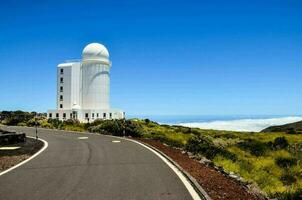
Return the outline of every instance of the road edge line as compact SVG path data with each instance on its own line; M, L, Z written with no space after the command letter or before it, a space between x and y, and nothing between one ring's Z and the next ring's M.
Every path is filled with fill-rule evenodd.
M30 157L14 166L0 173L0 177L1 176L17 168L33 159L44 151L48 146L48 142L40 138L37 139L41 141L44 143L44 144L42 148L37 152ZM27 136L26 137L30 138L35 139L35 137Z
M163 156L177 168L178 168L188 180L194 188L197 193L205 199L208 200L212 200L211 198L206 192L200 185L194 177L192 176L185 170L175 161L170 157L161 151L154 147L148 144L144 143L143 144L145 145L156 151Z
M193 199L194 200L200 200L202 199L199 193L200 192L197 192L195 187L196 187L195 183L191 181L189 175L188 177L186 172L185 174L184 171L179 165L175 165L176 163L170 159L172 158L168 159L169 157L160 151L156 149L138 141L127 138L122 138L124 139L138 144L146 148L152 152L156 155L167 164L180 179L190 194ZM210 200L212 199L208 198L210 196L202 194L205 199Z

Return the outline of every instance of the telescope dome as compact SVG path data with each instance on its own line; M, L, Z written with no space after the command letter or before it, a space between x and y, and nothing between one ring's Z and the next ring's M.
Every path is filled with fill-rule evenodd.
M90 43L83 49L82 56L84 60L89 59L101 59L99 58L108 59L109 57L109 53L107 49L104 45L97 43Z

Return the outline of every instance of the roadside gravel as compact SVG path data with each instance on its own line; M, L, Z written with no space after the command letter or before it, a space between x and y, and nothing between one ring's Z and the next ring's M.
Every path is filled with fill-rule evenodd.
M251 193L237 182L225 176L213 168L197 161L198 160L191 159L188 154L182 154L181 150L175 149L164 144L157 140L147 139L137 139L142 142L150 145L161 151L172 159L177 163L186 171L193 177L195 178L200 185L207 193L213 200L231 200L229 199L236 200L257 200L262 199Z
M38 151L43 147L43 142L42 142L39 140L35 141L37 140L31 138L27 138L26 142L12 145L5 145L8 146L17 146L21 147L21 148L13 150L0 150L0 172L1 172L25 160Z

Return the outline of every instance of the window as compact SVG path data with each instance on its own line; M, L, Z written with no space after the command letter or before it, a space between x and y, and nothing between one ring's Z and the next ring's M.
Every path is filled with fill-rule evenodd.
M56 118L59 118L59 113L56 113Z
M92 113L92 118L94 118L94 113Z
M63 83L63 77L60 78L60 83Z
M63 74L64 72L64 70L62 69L60 69L60 74Z
M70 118L72 118L72 113L70 113Z
M63 92L63 86L60 86L60 92Z
M103 118L106 118L106 113L103 113Z
M66 119L66 113L63 113L63 119Z
M49 113L49 118L52 118L52 113Z
M63 101L63 95L60 95L60 101Z
M63 108L63 104L60 104L60 108Z
M99 117L99 113L97 113L97 119Z
M112 117L112 113L109 113L110 120Z
M88 118L88 113L85 113L85 118Z

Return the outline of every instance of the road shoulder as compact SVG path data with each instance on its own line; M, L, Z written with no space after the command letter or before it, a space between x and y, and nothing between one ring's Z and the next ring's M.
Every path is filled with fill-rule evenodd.
M45 140L41 139L36 140L35 138L27 136L27 141L23 144L17 144L13 146L20 146L20 148L13 150L1 150L0 153L0 176L1 176L24 164L28 162L33 159L41 153L48 147L48 143Z

